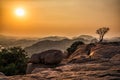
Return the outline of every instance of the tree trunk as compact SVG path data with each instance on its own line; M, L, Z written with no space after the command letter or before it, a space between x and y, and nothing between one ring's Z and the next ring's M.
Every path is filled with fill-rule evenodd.
M105 35L100 35L100 39L99 42L100 44L103 40L103 36Z

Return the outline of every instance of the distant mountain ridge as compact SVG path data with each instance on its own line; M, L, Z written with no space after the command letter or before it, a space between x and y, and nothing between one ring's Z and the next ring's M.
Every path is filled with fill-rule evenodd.
M68 37L53 36L45 37L41 38L37 38L33 39L35 38L20 39L13 37L8 36L0 35L0 45L5 46L3 47L8 47L21 46L22 48L26 48L25 49L28 53L28 54L32 55L31 54L37 53L50 49L58 49L64 51L74 42L77 41L81 41L87 44L95 42L97 42L97 39L95 37L88 35L81 35L77 37L73 37L72 39L66 38ZM110 39L105 39L105 41L109 42L113 42L117 41L118 42L120 41L120 37L114 37Z
M42 40L36 43L31 46L25 48L25 50L29 53L27 54L31 55L35 53L37 53L47 50L52 49L56 49L64 51L74 42L77 41L81 41L85 43L91 43L92 41L96 41L97 39L91 36L85 35L81 35L83 36L76 37L72 39L66 38L61 38L57 37L58 38L54 39L56 37L49 38L47 39L49 40Z
M19 46L24 48L28 46L30 46L36 42L38 41L34 39L35 40L29 39L21 39L14 37L8 36L0 35L0 45L4 46L5 47L12 47Z
M56 49L64 51L64 48L65 50L67 46L68 48L71 44L71 40L67 39L63 39L65 40L55 41L48 40L40 41L36 43L31 46L25 48L25 49L28 53L28 54L32 55L32 54L41 52L47 50L52 49Z
M53 41L57 41L65 39L69 39L66 37L54 36L47 36L49 37L44 37L39 39L39 41L49 40Z
M108 40L110 42L120 42L120 37L114 37Z

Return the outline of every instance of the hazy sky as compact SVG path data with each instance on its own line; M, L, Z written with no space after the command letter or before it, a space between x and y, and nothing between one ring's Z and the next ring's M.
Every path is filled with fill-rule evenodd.
M8 35L27 36L33 37L37 36L41 37L54 35L59 36L67 36L69 37L76 36L84 34L94 35L96 36L95 32L98 28L106 26L110 28L110 30L106 36L119 36L120 38L120 0L0 0L0 33ZM18 8L23 8L25 12L25 15L21 17L16 15L14 11Z

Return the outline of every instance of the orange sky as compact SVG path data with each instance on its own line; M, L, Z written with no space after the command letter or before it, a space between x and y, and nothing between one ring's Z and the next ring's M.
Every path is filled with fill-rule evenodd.
M105 36L119 36L120 34L120 28L119 30L120 24L120 4L119 6L120 0L1 0L0 3L0 32L1 34L18 36L22 37L24 36L31 37L35 37L54 36L52 35L61 36L66 36L71 37L81 35L83 34L96 35L95 33L96 29L100 28L101 27L108 26L110 29L109 33ZM25 11L25 15L21 17L19 17L14 13L16 8L20 8L19 7L23 8Z

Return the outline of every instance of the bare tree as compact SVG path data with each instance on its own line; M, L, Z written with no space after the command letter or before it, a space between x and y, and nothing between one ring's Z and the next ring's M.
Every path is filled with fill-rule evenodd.
M99 38L99 42L102 42L103 40L104 35L109 31L109 28L108 27L104 27L102 28L98 28L100 29L96 30L96 32L100 37Z

